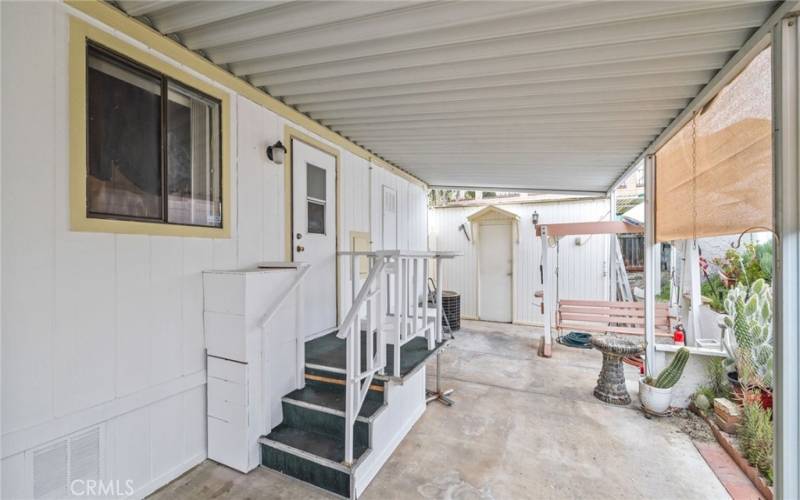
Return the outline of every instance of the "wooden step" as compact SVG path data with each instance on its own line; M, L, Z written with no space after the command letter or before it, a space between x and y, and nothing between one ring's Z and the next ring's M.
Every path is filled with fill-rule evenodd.
M343 415L345 410L345 389L343 380L335 379L327 379L306 374L306 387L296 390L288 394L283 398L284 402L301 406L309 406L331 413ZM367 419L372 418L384 405L384 389L382 385L372 385L364 401L359 415Z
M260 439L262 454L262 465L282 473L349 499L352 479L352 467L344 464L344 441L327 435L309 430L295 428L282 423L267 436ZM366 447L359 445L354 448L354 460L361 458L368 451Z
M262 465L344 497L349 497L353 467L344 464L345 423L345 387L336 379L328 379L336 382L307 380L305 388L293 391L282 398L283 420L271 433L261 439ZM383 391L372 391L368 393L354 427L354 459L356 463L370 448L372 420L385 405Z
M346 340L337 338L334 332L310 341L306 343L306 371L313 370L315 375L341 378L346 370ZM433 350L428 350L427 340L423 337L416 337L409 341L401 347L401 356L400 377L394 377L394 346L390 344L387 346L385 375L376 374L375 379L402 381L414 373L433 355L446 344L446 341L438 344ZM362 351L362 364L365 360L365 355ZM367 344L362 338L362 346Z

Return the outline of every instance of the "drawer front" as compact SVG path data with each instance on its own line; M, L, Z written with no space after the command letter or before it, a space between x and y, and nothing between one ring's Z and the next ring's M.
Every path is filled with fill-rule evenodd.
M246 427L248 422L247 417L247 409L244 405L231 402L220 397L216 397L209 391L207 411L208 416L214 417L235 425Z
M207 358L207 373L209 378L214 378L245 385L247 381L247 372L248 364L236 362L208 355Z
M208 455L210 459L245 473L251 469L249 462L249 449L247 439L247 427L237 425L209 416L207 420L208 440Z
M242 362L247 362L247 340L244 316L212 312L204 312L204 323L207 351L209 355L230 359Z
M220 379L209 377L208 382L208 398L226 401L236 405L246 406L247 400L246 385L227 381Z

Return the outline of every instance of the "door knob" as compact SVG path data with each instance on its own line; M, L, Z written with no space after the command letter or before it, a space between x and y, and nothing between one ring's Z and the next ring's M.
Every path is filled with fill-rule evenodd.
M303 246L299 245L298 244L296 248L297 252L303 252L305 250Z

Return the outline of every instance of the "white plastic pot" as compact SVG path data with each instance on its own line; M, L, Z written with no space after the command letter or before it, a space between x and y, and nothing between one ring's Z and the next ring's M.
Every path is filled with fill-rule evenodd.
M656 388L645 383L645 377L639 379L639 399L644 408L654 413L665 413L670 407L672 396L672 388Z

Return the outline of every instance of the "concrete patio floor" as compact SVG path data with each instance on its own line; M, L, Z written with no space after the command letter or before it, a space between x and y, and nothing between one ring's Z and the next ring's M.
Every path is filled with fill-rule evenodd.
M501 324L465 321L451 346L442 355L443 387L455 389L454 408L432 403L361 498L366 499L481 499L562 498L701 499L730 498L687 436L666 419L647 420L635 407L612 407L591 396L602 358L598 352L555 346L552 360L536 357L539 334L535 328ZM262 467L245 476L208 460L151 496L158 499L234 498L307 499L335 497ZM629 390L636 401L638 371L626 366ZM433 387L433 364L429 366L428 387Z

